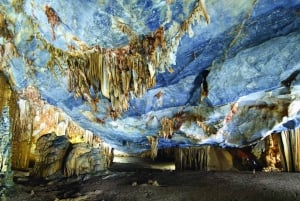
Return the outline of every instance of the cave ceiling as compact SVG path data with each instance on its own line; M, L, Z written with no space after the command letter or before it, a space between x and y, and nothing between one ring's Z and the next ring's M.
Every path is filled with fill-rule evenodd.
M188 0L85 0L72 1L42 0L2 0L0 7L0 69L8 78L12 87L19 92L29 87L35 87L39 92L42 100L62 110L83 128L92 132L106 143L120 151L137 153L151 148L151 140L156 139L158 148L177 146L195 146L203 144L216 144L222 146L247 146L271 133L300 127L300 0Z

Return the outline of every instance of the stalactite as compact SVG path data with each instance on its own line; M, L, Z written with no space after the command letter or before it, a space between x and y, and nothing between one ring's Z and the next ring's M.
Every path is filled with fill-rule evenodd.
M167 40L168 48L167 46L167 51L163 52L161 56L162 60L160 63L160 70L164 71L166 67L169 72L173 71L171 67L169 67L173 64L176 64L176 54L179 43L183 35L187 32L188 32L190 37L194 36L193 35L192 26L196 20L199 25L201 21L201 17L202 17L208 25L210 22L210 17L208 13L205 5L204 0L198 0L196 3L194 8L190 14L182 23L178 31L177 29L174 35L170 38Z
M207 124L203 122L203 118L201 115L194 113L196 114L190 113L185 113L182 111L178 111L172 118L163 117L160 122L161 124L161 128L158 135L166 139L167 138L172 138L173 134L179 129L184 122L188 123L193 122L191 121L196 122L198 126L202 128L204 132L208 135L215 134L217 129L212 126L206 125ZM159 100L163 94L164 93L160 91L155 95L158 99Z
M166 139L169 138L171 138L173 134L174 130L174 124L172 120L167 118L168 117L164 117L163 119L162 117L161 123L162 129L161 127L160 136L161 136Z
M101 150L104 156L105 160L105 165L107 168L111 167L112 163L113 163L114 155L114 148L112 148L108 146L102 146Z
M93 145L93 138L94 140L93 135L94 135L93 132L92 132L88 130L86 130L85 133L85 140L86 138L85 142L91 145Z
M196 122L199 127L203 129L203 130L208 136L212 134L216 134L217 133L217 129L214 127L205 123L206 122L202 122L197 120Z
M208 147L206 146L202 147L195 147L183 148L179 148L175 150L175 166L176 170L186 170L188 169L193 170L206 171L207 169L207 151Z
M59 17L53 8L52 8L47 5L45 7L45 13L48 19L48 22L51 26L52 40L55 40L56 38L54 29L57 25L61 23L61 21Z
M110 85L109 81L109 77L108 70L106 68L102 68L102 78L100 79L101 83L101 91L104 96L109 99L110 97L110 92L109 85ZM105 59L104 65L109 65L109 62L108 64L106 60Z
M130 40L129 45L118 48L102 48L98 46L90 48L86 48L79 50L71 48L69 52L64 52L46 43L46 48L50 54L50 59L47 65L54 74L54 66L58 66L63 71L67 71L69 79L68 84L69 91L74 91L74 98L82 97L92 104L93 98L90 93L91 86L96 94L100 92L105 97L111 101L112 108L120 115L129 108L129 95L133 94L139 98L150 88L156 85L156 76L157 68L167 68L168 71L173 72L167 60L174 51L174 44L168 45L165 36L165 31L163 26L159 27L156 31L145 36L138 36L127 24L120 22L116 22L116 27L120 29L123 33L127 34ZM175 38L177 46L182 36L195 21L199 22L202 16L208 24L209 18L203 1L198 1L191 14L183 23ZM46 12L49 22L53 29L60 21L59 17L50 7L46 6ZM63 69L66 64L67 69Z
M199 147L198 147L179 148L175 150L175 166L176 170L188 170L211 171L225 171L232 170L233 166L233 160L231 154L226 150L218 147L210 146L201 146Z
M284 171L293 172L300 172L300 128L295 128L297 129L284 131L277 135L279 143L279 147L281 159L281 163Z
M17 123L13 137L12 142L12 148L13 146L12 155L12 166L17 169L27 169L29 166L29 162L31 158L30 154L30 150L32 145L33 136L32 138L33 132L33 121L34 117L33 116L34 112L32 107L28 101L24 99L19 99L18 102L19 111L19 115L16 119Z
M153 160L157 157L158 149L158 137L154 136L147 136L147 138L151 148L150 147L150 152L149 154L151 159ZM146 152L143 154L145 158L145 156L146 156L148 152Z

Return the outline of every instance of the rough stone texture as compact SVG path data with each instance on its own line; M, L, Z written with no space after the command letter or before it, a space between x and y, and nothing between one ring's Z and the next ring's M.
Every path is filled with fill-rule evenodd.
M207 160L207 170L210 171L228 171L233 170L233 159L230 153L226 150L222 149L218 147L211 147L211 145L208 149L208 156L209 156Z
M36 146L36 159L34 167L32 172L32 176L45 178L48 177L55 175L62 175L62 172L64 165L66 154L69 148L70 144L69 140L64 136L58 136L57 137L55 133L52 133L41 136L37 141Z
M269 171L281 171L282 169L282 163L284 160L280 155L280 145L278 141L278 135L280 134L277 134L273 135L269 135L269 136L265 138L265 148L266 146L265 154L266 166L263 170L268 172Z
M16 106L18 110L14 119L14 123L12 139L12 168L26 170L31 167L35 160L36 146L37 140L43 135L54 132L58 136L64 136L72 143L86 142L95 147L102 147L102 142L100 138L94 135L91 131L83 129L77 124L67 115L64 112L53 106L48 104L43 100L41 100L40 95L34 87L29 87L20 92L20 97Z
M210 83L208 88L209 92L208 98L213 105L220 105L230 103L236 101L241 97L251 93L263 90L272 92L272 89L281 87L283 80L287 79L291 74L299 69L300 58L296 55L300 55L300 48L294 44L300 43L300 32L295 32L284 36L274 38L266 42L239 52L232 58L226 60L223 65L218 68L212 68L207 78L207 82ZM223 82L219 82L220 79L224 80Z
M175 152L175 166L176 170L186 170L209 171L229 171L234 169L233 162L233 158L231 154L226 150L218 147L212 146L202 146L200 147L179 148Z
M108 165L106 156L104 152L99 148L94 148L87 143L81 143L71 144L69 140L66 136L58 136L54 133L50 133L42 136L37 140L35 153L35 163L34 167L32 171L32 176L51 179L64 176L69 177L74 176L78 176L88 174L93 174L98 173L107 169Z
M300 154L299 150L300 146L300 128L292 130L285 131L280 134L277 135L277 137L278 149L280 153L281 165L284 171L293 172L300 172Z
M12 127L13 127L12 123L13 121L11 117L12 113L11 112L9 112L13 110L12 106L14 101L12 98L12 91L4 76L0 73L0 84L1 88L0 99L0 186L9 186L13 184L13 178L11 167L11 149Z
M139 153L152 148L148 140L149 136L159 137L157 147L186 146L204 144L217 144L223 146L243 146L251 144L272 133L294 128L300 125L299 109L300 79L299 72L299 33L300 21L299 14L300 0L282 1L256 1L216 0L204 1L210 18L210 25L203 22L193 24L181 38L177 48L172 49L173 72L156 72L156 86L150 89L140 98L130 94L128 111L116 119L111 118L110 101L101 94L94 94L98 99L93 104L93 109L81 99L74 99L73 92L68 93L68 70L61 72L60 68L67 69L67 66L55 66L51 69L46 66L54 60L50 53L49 47L59 48L63 51L68 51L68 45L83 49L97 45L104 47L118 47L127 45L130 37L115 27L118 21L125 23L140 37L152 33L161 26L164 26L167 48L170 48L179 26L192 12L196 1L130 1L95 1L81 2L28 0L23 2L23 7L15 9L10 1L3 1L1 5L2 27L6 34L0 36L0 42L2 50L0 66L16 89L20 91L29 86L35 86L41 94L41 98L48 103L61 109L81 127L89 130L115 149L132 153ZM181 113L182 124L176 124L170 139L165 139L159 135L163 118L173 119ZM57 38L53 41L51 28L44 10L46 5L52 7L58 16L59 25L52 27ZM233 112L231 106L235 102L239 103L237 112ZM66 123L60 123L59 129L63 132Z
M104 170L107 168L106 160L104 154L100 152L100 149L91 147L89 144L83 143L77 143L79 144L74 144L72 145L72 149L68 154L66 158L66 162L64 171L64 175L68 177L73 176L77 176L85 174L94 174Z
M34 128L33 125L34 113L34 109L35 109L32 104L31 105L29 100L23 99L19 99L18 102L18 112L15 118L15 122L14 131L12 137L12 167L16 169L21 169L26 170L29 166L31 159L32 159L31 154L31 149L34 144L33 132Z

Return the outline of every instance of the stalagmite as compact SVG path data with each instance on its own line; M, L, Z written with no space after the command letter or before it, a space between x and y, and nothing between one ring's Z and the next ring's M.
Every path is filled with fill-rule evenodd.
M102 93L106 98L110 98L109 88L110 86L109 77L109 73L107 69L106 68L102 68L102 78L100 79L101 83L101 91ZM107 65L107 63L104 64Z

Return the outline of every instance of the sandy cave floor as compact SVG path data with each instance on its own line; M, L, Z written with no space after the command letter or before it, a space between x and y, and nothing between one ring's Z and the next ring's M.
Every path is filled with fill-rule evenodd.
M142 201L146 200L153 201L244 201L300 201L300 173L271 173L246 171L214 172L176 171L169 169L153 169L140 164L122 163L114 163L110 171L106 172L102 175L91 177L87 176L49 181L45 181L30 179L22 177L15 177L15 186L6 190L7 197L1 196L3 201L56 201L60 200L71 201L77 201L81 200L88 201ZM166 167L170 167L168 163Z

